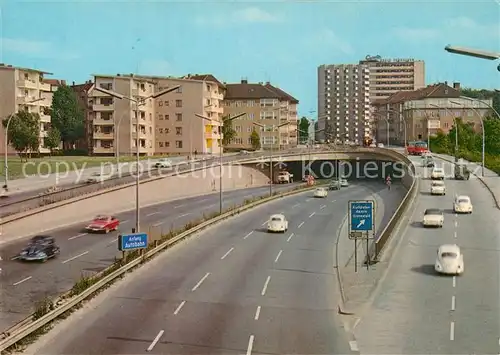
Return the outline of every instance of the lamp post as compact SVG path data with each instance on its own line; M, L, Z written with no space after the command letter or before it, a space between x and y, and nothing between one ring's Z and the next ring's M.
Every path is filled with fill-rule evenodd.
M453 112L446 107L443 108L450 113L453 118L455 126L455 157L457 156L458 152L458 124L456 118L455 116L454 118ZM437 108L441 108L440 106L433 104L429 104L429 106Z
M231 117L231 116L225 117L227 118L222 118L222 122L220 122L219 130L220 134L219 155L219 204L220 209L219 211L221 215L223 211L223 185L222 181L223 151L224 147L223 142L222 129L224 122L230 122L247 114L244 112ZM197 117L207 121L213 122L214 120L205 116L199 114L195 114L195 117Z
M457 47L449 45L448 44L445 48L446 51L453 54L457 54L462 55L479 58L489 60L495 60L500 59L500 53L488 52L486 51L469 48L463 47Z
M8 116L7 123L5 129L5 143L4 150L5 148L4 155L4 188L6 192L8 189L8 132L10 124L12 119L17 114L13 113ZM25 102L24 105L26 105L45 100L45 98L41 97L43 98L39 98Z
M118 99L125 99L130 101L134 103L135 107L136 129L136 223L135 232L139 234L140 228L140 208L139 191L140 181L139 174L140 152L139 148L140 146L139 123L139 117L138 113L139 107L145 104L147 99L155 99L176 90L181 86L177 86L163 90L138 100L134 98L125 96L111 90L104 89L98 86L93 89Z
M120 124L124 116L124 114L118 121L114 120L115 127L116 145L116 149L115 151L117 168L119 171L119 130Z
M396 114L396 115L400 114L397 110L387 109L382 111L374 112L374 115L378 115L384 119L386 121L387 125L387 146L389 146L390 140L390 125L389 118L383 116L383 114L387 113L388 114ZM407 123L406 119L402 114L400 118L401 118L404 124L404 145L406 148L407 144Z
M273 163L272 158L274 141L273 139L271 140L270 159L270 196L272 196L272 192L273 178ZM279 128L290 124L290 122L285 122L285 123L277 125L271 125L270 128L272 128L268 131L274 133L275 129L277 128L279 134ZM266 126L262 124L255 122L251 122L255 125L261 127L266 131ZM269 135L273 138L273 134Z

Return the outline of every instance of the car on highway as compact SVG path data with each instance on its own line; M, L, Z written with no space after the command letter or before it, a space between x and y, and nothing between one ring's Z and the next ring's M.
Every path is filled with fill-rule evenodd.
M456 197L453 205L453 211L456 213L463 213L472 214L473 210L473 206L470 197L465 195L461 195Z
M56 244L54 238L49 236L40 235L32 238L27 246L18 254L18 259L24 261L40 261L44 262L51 258L55 257L60 254L60 248Z
M422 167L430 167L434 168L435 166L435 162L431 155L427 157L424 158L426 159L422 159Z
M469 180L470 178L470 171L465 164L456 163L455 165L454 172L454 176L456 180Z
M99 172L93 172L89 178L87 178L86 183L99 183L103 182L108 179L109 179L109 176L106 174Z
M101 232L108 233L111 231L116 231L119 226L119 220L115 217L111 216L99 215L94 218L94 219L85 229L89 232Z
M384 148L384 144L382 143L378 143L377 146L379 148Z
M444 170L443 168L435 167L432 170L431 175L431 179L434 180L444 180L445 176Z
M170 159L162 158L157 162L155 163L154 167L158 169L171 168L172 168L172 162Z
M332 180L329 185L328 188L330 190L339 190L341 187L341 185L339 181L337 180Z
M283 214L275 214L270 216L270 218L268 222L267 229L268 232L280 232L285 233L288 229L288 222Z
M434 181L432 181L430 190L431 195L446 195L446 187L444 181L438 180Z
M434 268L436 272L441 274L456 275L461 275L464 271L464 259L459 246L455 244L447 244L439 246L437 253L437 257Z
M326 188L320 187L318 188L316 188L314 193L314 197L319 198L326 198L328 194L328 192Z
M341 180L340 178L340 183L341 187L348 187L349 185L348 181L346 180L348 179L343 178Z
M444 223L444 213L440 210L435 208L425 209L423 220L422 223L424 227L435 227L442 228Z

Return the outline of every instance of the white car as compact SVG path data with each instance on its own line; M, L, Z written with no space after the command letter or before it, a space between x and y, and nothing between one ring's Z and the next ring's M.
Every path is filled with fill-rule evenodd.
M328 193L326 188L316 188L314 193L314 197L323 198L327 197Z
M285 233L288 229L288 222L283 214L273 214L275 215L271 215L268 224L267 228L268 232L280 232Z
M445 178L444 169L442 168L434 167L431 173L431 179L436 180L442 180Z
M426 209L424 213L423 221L422 223L424 227L435 227L442 228L444 223L444 215L442 211L438 209L432 208L430 209Z
M457 196L454 202L453 209L454 213L466 213L471 214L473 211L473 206L471 200L469 196L461 195L462 196Z
M161 158L157 163L155 163L154 167L158 169L167 168L171 168L172 166L172 161L168 159L165 158Z
M348 187L349 185L348 181L347 180L347 179L342 178L341 180L340 178L340 183L341 187Z
M88 183L99 183L103 182L109 178L110 177L106 174L95 172L96 173L92 173L90 177L85 181Z
M461 275L464 271L464 264L463 255L458 245L454 244L446 244L439 247L437 253L437 258L435 264L435 271L442 274L457 275Z
M377 146L379 148L384 148L384 144L382 143L378 143Z
M446 195L446 187L444 182L442 181L432 181L431 186L431 195Z

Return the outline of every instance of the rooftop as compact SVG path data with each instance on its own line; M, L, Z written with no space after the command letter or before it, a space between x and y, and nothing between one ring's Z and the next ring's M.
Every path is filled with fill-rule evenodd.
M421 100L427 98L459 98L461 95L459 83L454 83L454 87L450 87L447 82L430 85L424 88L419 89L414 91L399 91L393 94L387 98L374 101L372 105L379 105L399 103L412 100Z
M300 102L292 96L284 91L270 84L270 82L262 83L250 83L246 80L242 80L241 83L231 84L226 84L226 91L225 100L252 99L278 99L282 101L289 101L296 104Z
M22 71L26 71L39 73L42 74L53 75L53 73L43 71L35 69L28 68L18 67L11 65L6 64L4 63L0 63L0 69L4 69L13 70L17 69Z

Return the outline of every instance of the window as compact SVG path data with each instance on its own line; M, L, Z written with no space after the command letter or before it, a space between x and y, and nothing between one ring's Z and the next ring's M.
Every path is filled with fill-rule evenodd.
M113 88L113 87L112 83L100 83L99 86L100 88L108 90L112 90Z
M159 120L163 120L163 114L159 114Z
M165 116L165 120L169 120L169 114L165 114L164 118Z
M176 100L176 107L182 107L182 100Z
M254 120L254 113L250 113L248 115L247 113L247 117L250 119L248 120Z
M152 113L149 113L149 121L152 121Z
M176 116L176 121L180 121L178 122L182 121L182 113L177 113L175 114Z
M164 131L165 134L168 134L170 132L169 128L165 128Z
M176 93L182 93L182 87L181 85L178 89L177 87Z
M236 132L242 132L242 127L240 126L236 126L234 127L235 131Z
M182 127L176 127L176 135L182 135Z
M165 147L168 147L166 148L170 147L170 142L166 141L165 143Z
M164 143L163 142L159 142L159 147L163 147L164 145Z
M253 107L255 105L255 101L253 100L248 100L247 102L247 106L249 107Z
M182 143L184 142L180 141L176 141L175 144L176 144L176 148L183 148L183 144Z
M252 143L252 139L251 138L247 138L247 144L251 145Z
M164 105L168 107L169 106L169 102L170 101L166 100L164 101Z
M163 132L163 128L159 128L159 133L162 134Z
M253 127L247 127L247 132L250 133L251 133L253 129L251 128Z

